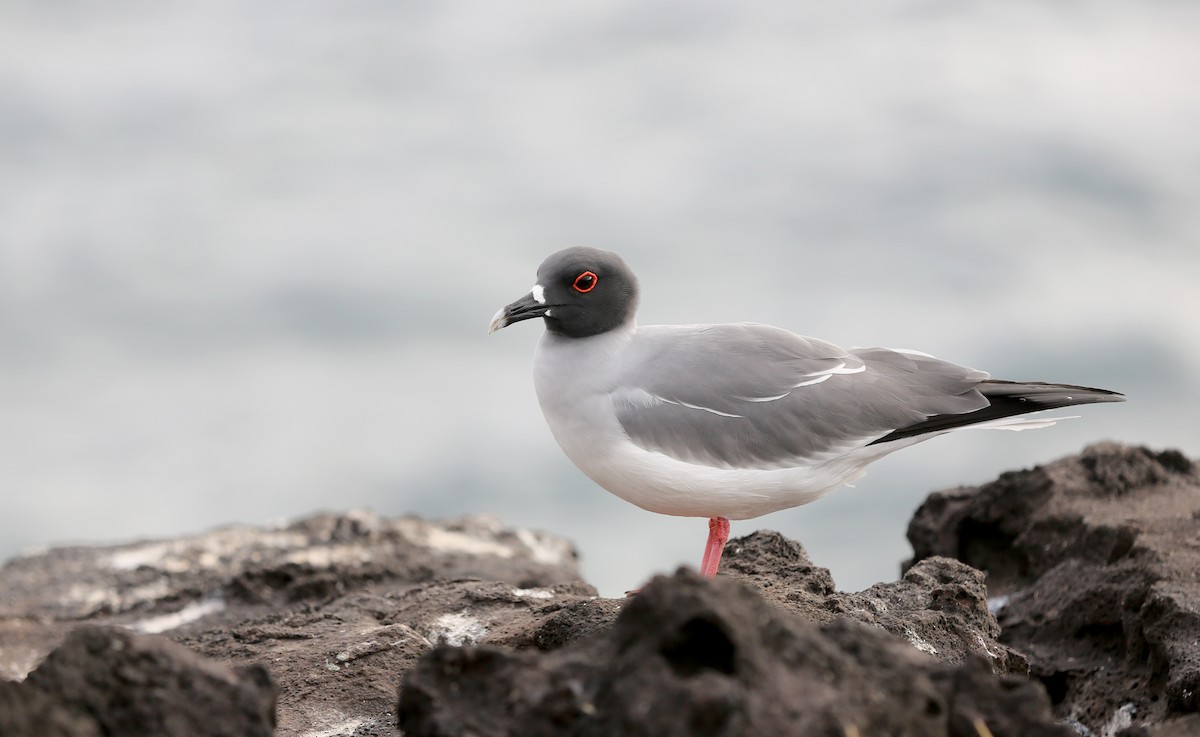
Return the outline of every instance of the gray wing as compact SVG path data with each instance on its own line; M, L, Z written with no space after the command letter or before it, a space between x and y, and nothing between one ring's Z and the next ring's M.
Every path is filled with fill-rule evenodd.
M612 393L617 419L635 445L681 460L725 468L783 468L843 453L932 416L972 412L989 404L976 388L989 375L917 353L877 348L847 350L830 343L759 324L727 324L706 326L651 326L638 330L626 355L629 359Z

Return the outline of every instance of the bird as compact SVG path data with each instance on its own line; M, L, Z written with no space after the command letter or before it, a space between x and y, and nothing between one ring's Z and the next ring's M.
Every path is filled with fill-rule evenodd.
M533 374L536 396L551 433L568 458L599 486L642 509L665 515L707 518L709 530L699 572L706 578L716 577L732 520L744 520L809 503L864 476L867 466L892 452L952 431L982 428L1018 430L1046 427L1063 418L1031 418L1028 413L1080 404L1125 401L1123 394L1103 389L1055 383L994 380L988 373L939 359L920 351L877 347L849 348L761 323L638 326L639 283L629 265L615 252L579 246L556 251L543 261L530 291L498 311L489 325L489 334L518 322L541 317L545 328L534 353Z

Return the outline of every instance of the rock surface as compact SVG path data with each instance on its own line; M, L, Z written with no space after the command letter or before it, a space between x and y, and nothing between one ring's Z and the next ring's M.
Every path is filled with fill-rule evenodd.
M724 575L743 581L771 603L819 624L846 617L884 629L922 651L954 664L974 655L985 657L997 673L1028 673L1028 665L1023 656L998 642L1000 628L987 608L988 593L982 573L952 558L934 557L922 561L909 569L901 581L877 584L859 593L836 592L829 570L814 566L800 545L774 532L765 531L729 541L722 563Z
M1115 734L1127 726L1129 734L1147 734L1137 726L1179 719L1200 709L1200 469L1181 453L1107 444L1088 447L1083 453L1027 471L1008 473L978 488L963 488L932 494L914 516L908 532L918 561L929 556L952 556L986 572L1002 632L1001 641L1028 657L1032 674L1044 683L1060 716L1080 722L1096 734Z
M318 515L278 529L229 528L180 539L95 548L62 548L12 561L0 570L0 677L27 680L15 687L29 694L35 685L69 677L70 667L53 667L54 656L33 670L80 622L117 625L139 633L162 633L221 664L265 666L279 686L278 735L393 734L395 694L400 675L437 642L472 642L484 636L506 643L514 620L555 617L552 604L586 602L596 591L579 579L575 550L562 539L523 530L508 530L491 518L472 518L439 524L413 518L385 519L366 513ZM4 735L44 735L43 728L19 732L15 726L0 731ZM142 687L125 681L125 699L140 698ZM225 734L253 734L250 726ZM474 607L479 616L462 613Z
M38 735L50 732L66 735L121 735L125 737L215 737L234 734L249 737L268 737L274 733L276 688L262 664L233 668L214 662L163 638L134 634L122 628L87 625L75 629L20 686L5 684L10 700L0 717L0 735Z
M708 735L889 735L977 737L982 734L1069 737L1073 731L1054 722L1045 693L1032 682L1013 676L995 676L988 661L973 655L956 665L943 663L881 630L841 616L819 626L762 600L751 587L731 580L706 581L684 569L672 578L657 577L624 607L614 626L594 637L549 653L519 652L491 646L435 648L407 676L399 700L399 724L408 737L597 735L704 737Z
M172 706L170 688L147 698L151 684L225 683L246 724L225 733L262 734L264 700L278 688L276 734L301 737L392 735L403 717L409 734L738 734L740 729L791 734L1074 735L1055 720L1073 719L1098 737L1162 737L1194 733L1200 492L1192 463L1178 454L1108 445L980 488L932 495L911 526L919 561L898 581L838 593L827 570L813 565L801 547L773 532L756 533L729 542L720 580L706 583L686 573L660 579L631 601L600 599L580 578L571 546L557 537L506 528L486 517L433 524L416 518L382 519L368 513L323 514L277 529L231 528L169 541L95 548L64 548L12 561L0 569L0 735L166 734L189 706ZM119 643L119 651L144 653L105 672L105 660L82 657ZM1005 603L998 622L989 612L983 570L995 601ZM143 712L114 710L113 704L137 701ZM113 691L83 689L82 684L106 682ZM397 713L397 688L411 674Z

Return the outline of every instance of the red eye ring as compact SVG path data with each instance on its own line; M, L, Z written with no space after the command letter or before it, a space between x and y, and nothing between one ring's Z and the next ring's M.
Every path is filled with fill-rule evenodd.
M585 294L593 290L598 283L598 277L593 271L585 271L576 277L572 285L576 292Z

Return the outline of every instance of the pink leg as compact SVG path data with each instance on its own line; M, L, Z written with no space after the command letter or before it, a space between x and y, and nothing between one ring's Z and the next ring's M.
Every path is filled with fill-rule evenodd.
M730 531L730 524L728 518L718 517L709 518L709 534L700 570L701 575L708 578L715 578L725 545L728 539Z

